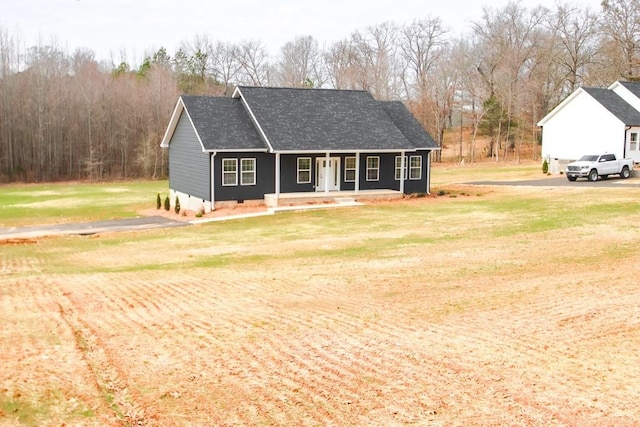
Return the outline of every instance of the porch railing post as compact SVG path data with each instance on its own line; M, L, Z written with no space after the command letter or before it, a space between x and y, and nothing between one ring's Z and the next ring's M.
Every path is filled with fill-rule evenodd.
M280 153L276 153L275 156L275 191L276 201L278 201L280 193Z
M330 153L326 152L325 158L326 162L324 170L325 174L325 194L329 194L329 185L330 179L329 181L330 176L329 171L330 157Z
M406 168L407 166L405 160L405 152L401 151L401 157L400 178L400 192L404 195L405 179Z
M356 151L355 162L355 186L354 191L357 195L359 192L360 184L359 186L360 178L360 153Z

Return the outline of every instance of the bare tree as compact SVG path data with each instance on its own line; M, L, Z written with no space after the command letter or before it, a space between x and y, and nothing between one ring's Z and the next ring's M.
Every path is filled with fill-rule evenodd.
M633 80L639 79L640 65L640 0L603 0L601 4L603 13L602 29L606 37L611 43L613 50L618 56L613 58L619 70L620 76L626 79Z
M349 40L343 40L335 43L324 53L324 59L327 69L327 76L328 82L334 89L356 89L360 88L358 82L356 66L356 59L357 53L353 48Z
M270 80L270 66L268 56L266 49L260 41L254 40L248 40L241 43L238 48L237 53L237 58L240 68L239 78L239 83L257 86L265 86L269 84Z
M388 22L375 26L368 27L364 32L356 31L351 35L351 46L353 50L353 64L360 78L359 85L362 89L368 90L377 99L385 100L399 97L398 83L399 79L398 66L396 58L396 48L397 28L393 23Z
M279 63L279 70L280 84L284 86L295 87L322 87L326 81L324 70L323 58L317 41L311 36L300 36L291 41L286 43L281 49L281 55Z
M217 42L215 46L209 55L214 77L219 82L224 86L224 93L228 95L230 90L237 80L242 67L239 61L239 47L230 43Z
M588 79L589 66L595 64L598 54L598 17L588 9L581 10L574 6L558 5L554 15L550 15L550 30L556 35L555 39L559 48L556 52L557 61L567 85L566 92L571 93Z
M474 33L481 45L477 69L487 86L489 98L494 105L499 105L502 110L500 114L485 116L485 120L493 118L498 120L494 126L487 126L486 129L492 129L490 149L488 154L498 160L500 155L499 151L503 137L508 142L504 145L505 153L516 145L514 141L515 135L516 118L526 102L521 96L519 85L537 65L537 46L542 22L548 10L541 8L537 8L529 12L517 2L510 2L502 10L484 8L482 20L472 24ZM506 114L507 119L503 127L502 115Z
M398 42L400 54L404 65L402 79L406 98L420 97L427 93L429 82L429 75L438 59L442 57L442 52L447 44L447 30L443 28L440 18L429 18L415 22L400 29Z

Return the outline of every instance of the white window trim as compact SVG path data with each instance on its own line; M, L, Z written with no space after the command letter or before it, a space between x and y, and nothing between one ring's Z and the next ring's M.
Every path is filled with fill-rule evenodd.
M356 175L357 169L357 167L356 156L346 156L344 161L345 165L344 170L344 182L355 182L357 177ZM353 171L354 173L354 179L347 179L347 171ZM354 165L352 168L347 167L348 161L348 159L353 159Z
M412 180L421 180L422 176L422 156L410 156L409 160L409 179ZM414 159L418 159L419 162L417 166L412 166L412 162L410 162ZM411 173L414 169L418 171L418 176L413 178Z
M395 164L394 177L396 181L400 181L399 173L402 166L401 160L401 156L396 156L395 159ZM408 158L405 154L404 159L404 180L407 180L407 172Z
M241 158L240 161L240 184L243 186L249 186L256 185L256 158ZM252 162L252 169L247 171L243 170L243 161L247 161L247 160ZM252 174L252 182L244 182L244 176L247 172Z
M297 160L297 172L296 174L297 184L306 184L311 183L312 177L312 166L311 157L298 157ZM300 181L300 172L303 171L310 173L307 175L309 176L308 180L304 181ZM301 169L300 166L300 161L303 160L308 160L309 168L307 169Z
M366 161L366 181L370 181L371 182L375 181L379 181L380 163L380 156L367 156ZM377 167L373 168L369 168L369 159L377 159ZM370 169L371 170L375 170L376 172L376 178L374 179L370 179L369 174Z
M629 143L630 151L639 151L640 149L639 143L638 132L631 132L630 135L629 139Z
M221 166L222 172L222 186L237 186L238 184L238 159L232 158L224 158L223 157ZM235 169L233 172L229 171L225 171L225 163L227 163L228 162L233 162ZM231 175L230 174L234 175L235 179L233 184L229 183L226 183L225 178L226 175Z

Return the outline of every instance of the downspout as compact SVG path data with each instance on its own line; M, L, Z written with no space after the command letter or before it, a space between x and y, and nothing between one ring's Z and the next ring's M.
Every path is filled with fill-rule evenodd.
M404 196L405 180L405 166L406 168L405 159L405 151L400 151L401 157L401 165L400 172L401 170L400 183L400 191Z
M430 188L431 176L430 177L431 171L431 155L432 151L430 149L427 153L426 159L427 163L426 178L426 194L429 195L431 194Z
M213 152L211 156L210 157L210 166L211 184L210 182L211 188L211 211L215 210L215 178L214 171L215 173L214 162L214 157L216 156L217 152Z
M276 152L275 155L275 188L276 206L277 204L279 199L280 193L280 153Z

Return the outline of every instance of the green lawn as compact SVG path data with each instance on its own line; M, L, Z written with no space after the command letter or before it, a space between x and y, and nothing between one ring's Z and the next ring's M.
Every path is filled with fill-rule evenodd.
M135 217L139 210L156 208L157 193L164 199L168 191L167 181L136 181L134 182L84 183L14 184L0 186L0 227L8 227L47 224L65 223Z

